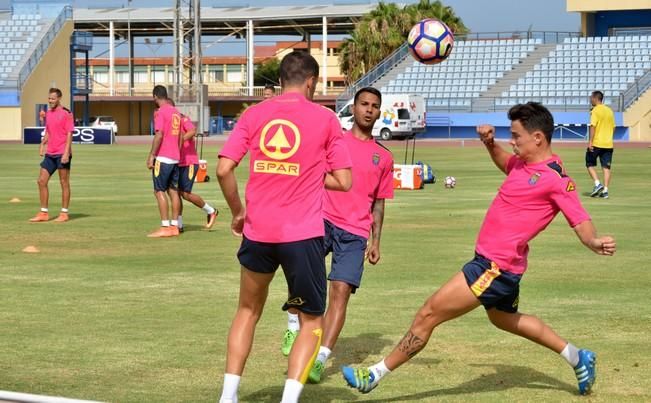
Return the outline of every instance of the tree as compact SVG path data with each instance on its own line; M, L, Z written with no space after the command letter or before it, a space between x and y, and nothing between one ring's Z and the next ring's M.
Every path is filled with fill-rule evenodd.
M263 86L267 84L271 84L276 85L279 83L280 71L280 60L274 57L275 58L271 58L256 66L254 73L254 86Z
M375 9L365 15L350 36L343 41L339 58L340 67L350 85L402 45L405 41L411 28L418 22L426 18L436 18L446 23L454 33L467 33L467 28L451 7L443 5L441 1L421 0L417 3L407 5L401 8L397 4L380 2Z

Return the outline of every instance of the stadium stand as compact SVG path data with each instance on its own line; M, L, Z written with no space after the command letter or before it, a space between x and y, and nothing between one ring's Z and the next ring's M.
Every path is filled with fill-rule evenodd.
M0 87L10 87L15 88L18 83L20 70L42 36L42 33L51 25L52 20L43 18L39 15L31 14L12 14L8 19L0 19Z

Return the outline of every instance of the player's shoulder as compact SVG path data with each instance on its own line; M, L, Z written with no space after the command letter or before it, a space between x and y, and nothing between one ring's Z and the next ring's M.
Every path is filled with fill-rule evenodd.
M554 185L558 190L569 192L576 190L576 185L574 181L568 174L564 167L563 162L559 159L555 159L549 162L545 165L553 174L552 178L555 178Z
M71 110L64 106L62 106L62 110L66 113L70 115L72 115L72 114Z
M392 152L383 144L379 141L377 140L373 140L376 146L380 153L384 154L392 158L393 156Z
M545 165L551 172L555 173L558 178L563 178L567 177L567 174L563 165L563 163L561 159L555 158L545 164Z

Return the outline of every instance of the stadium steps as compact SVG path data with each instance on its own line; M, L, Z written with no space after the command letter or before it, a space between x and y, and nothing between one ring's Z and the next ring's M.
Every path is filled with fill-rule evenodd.
M406 68L413 65L414 59L410 57L405 57L402 61L394 66L388 73L384 75L379 79L371 84L371 86L380 90L387 85L393 80L397 78L398 74L404 72Z
M506 73L501 79L497 80L495 84L479 95L479 97L472 100L472 112L478 112L493 111L495 99L500 97L504 91L508 91L512 84L517 83L519 79L525 77L527 72L533 70L534 66L537 64L552 51L556 48L556 44L541 44L536 46L536 49L511 70Z

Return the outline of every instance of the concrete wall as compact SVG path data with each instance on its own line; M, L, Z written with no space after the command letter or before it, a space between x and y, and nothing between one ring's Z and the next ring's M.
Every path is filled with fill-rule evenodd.
M21 123L22 127L38 125L36 121L35 104L47 104L48 88L55 86L63 92L62 105L70 108L70 54L69 45L74 25L72 21L68 21L64 25L53 42L52 42L36 67L31 74L22 88L21 99ZM18 139L22 138L22 129L13 135Z
M20 107L0 107L0 122L3 122L0 126L0 140L19 140L22 138L21 117L21 111Z
M650 8L648 0L620 0L616 1L608 0L567 0L567 12L586 12L624 10L642 10Z
M651 87L628 109L624 113L624 124L629 127L631 141L651 141Z

